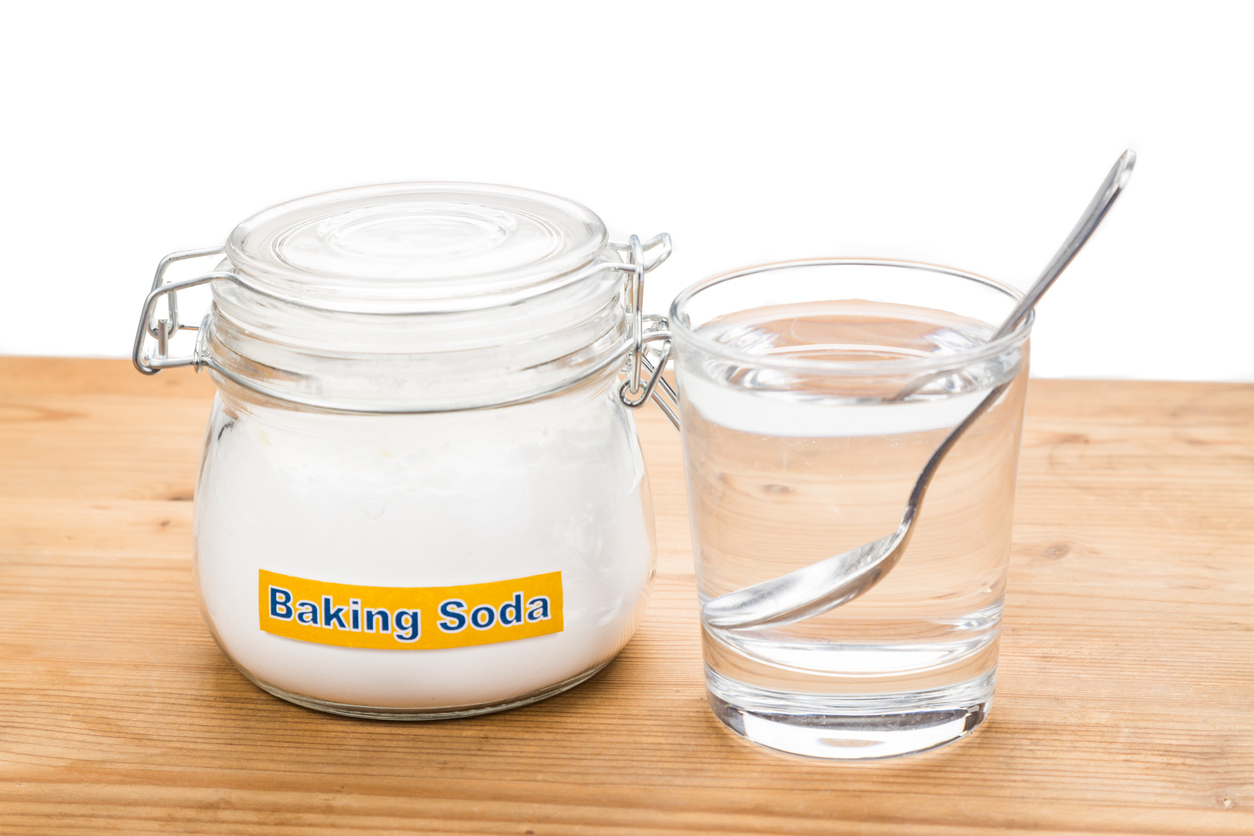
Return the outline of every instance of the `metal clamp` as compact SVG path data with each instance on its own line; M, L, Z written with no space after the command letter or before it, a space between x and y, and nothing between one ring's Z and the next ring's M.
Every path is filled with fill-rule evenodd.
M146 298L134 341L132 360L137 370L146 375L153 375L166 368L189 366L199 369L203 361L203 335L198 339L196 348L190 356L173 358L169 357L169 340L179 330L200 331L207 323L207 315L199 326L181 324L179 320L177 297L178 291L220 280L238 281L238 277L228 272L213 272L198 277L165 284L165 275L170 265L176 262L194 258L220 256L224 255L224 248L220 246L173 253L164 257L159 263L150 292ZM143 352L146 334L157 340L156 356L150 356ZM166 298L167 318L153 319L158 300Z
M620 398L624 405L633 408L639 408L648 400L661 377L661 372L669 359L671 351L670 333L662 329L644 335L636 341L641 347L633 362L642 366L648 364L650 375L642 388L631 389L631 380L625 380L619 390ZM649 362L644 346L651 342L662 342L661 354L656 364Z
M668 233L661 233L642 245L637 235L632 235L628 244L611 243L610 247L618 251L620 257L625 259L624 263L608 265L632 275L628 296L628 312L633 314L635 318L634 334L641 335L643 312L643 283L645 274L659 266L670 257L672 250L671 238ZM640 350L642 344L637 339L632 354ZM638 388L639 380L636 376L632 391Z
M619 398L622 403L630 408L640 408L651 398L666 416L676 429L680 428L678 413L678 394L662 374L670 357L672 349L671 334L663 327L659 327L654 330L646 332L642 339L643 349L639 356L639 363L650 375L636 397L629 396L630 380L625 380L619 388ZM661 342L662 346L657 360L651 360L648 354L648 343ZM663 326L667 321L661 316L650 316L645 318Z
M619 400L631 409L640 408L652 397L673 424L678 428L677 406L678 398L674 390L662 375L671 353L671 344L668 324L664 317L643 314L643 287L645 274L664 262L671 254L671 240L669 234L663 233L642 244L638 236L632 235L628 245L615 245L628 260L621 267L631 273L628 297L628 312L633 318L632 328L633 342L629 360L628 376L619 389ZM647 345L654 342L662 343L657 361L649 359ZM660 382L663 391L670 399L670 403L655 394L655 388ZM649 375L642 385L642 371L647 371ZM653 254L651 258L645 256L648 252Z

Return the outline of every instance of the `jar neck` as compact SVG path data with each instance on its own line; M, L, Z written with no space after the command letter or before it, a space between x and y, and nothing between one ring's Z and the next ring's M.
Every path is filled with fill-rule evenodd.
M623 364L631 339L622 271L595 268L580 280L511 304L470 311L378 315L314 310L260 297L232 284L217 287L200 354L220 384L225 380L266 397L314 408L345 412L390 413L440 412L487 408L535 400L594 379L611 378Z

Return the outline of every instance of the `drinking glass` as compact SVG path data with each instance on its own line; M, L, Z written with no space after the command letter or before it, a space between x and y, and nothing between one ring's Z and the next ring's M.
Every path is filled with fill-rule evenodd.
M935 475L904 558L867 593L833 609L784 626L721 629L702 621L706 688L714 714L736 734L777 750L822 758L857 759L888 757L926 750L965 736L984 722L994 691L1027 373L1030 319L1005 339L987 342L1020 295L1010 287L964 271L910 262L829 259L771 264L719 276L689 288L675 300L670 316L700 603L783 575L894 532L916 480L932 452L994 387L1013 380L996 404L958 441Z

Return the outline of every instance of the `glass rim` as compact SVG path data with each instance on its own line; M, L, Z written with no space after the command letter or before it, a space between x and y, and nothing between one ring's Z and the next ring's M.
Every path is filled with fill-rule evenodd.
M673 338L678 337L710 354L751 366L784 370L847 374L851 373L882 374L926 372L965 366L990 359L1027 340L1035 320L1035 311L1031 311L1015 330L1002 338L949 354L867 361L800 358L759 354L737 349L704 336L689 327L681 315L683 307L700 293L731 280L761 273L800 267L833 266L866 266L921 270L976 282L1007 295L1012 305L1023 298L1023 292L1002 282L977 274L946 266L906 260L867 258L815 258L765 263L720 274L688 286L675 297L669 309L669 329Z

